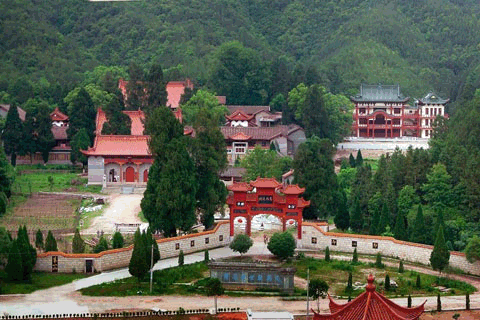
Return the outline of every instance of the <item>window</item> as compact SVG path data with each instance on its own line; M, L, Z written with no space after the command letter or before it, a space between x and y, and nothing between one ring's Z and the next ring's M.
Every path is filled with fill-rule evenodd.
M236 205L239 206L245 206L245 203L243 202L237 202Z
M195 245L195 240L191 240L191 247L194 247Z
M235 147L235 153L237 153L244 154L246 149L244 148L246 147Z
M297 206L293 204L289 204L288 207L288 209L295 209L296 207Z
M180 249L180 245L181 244L177 243L175 245L175 250L179 250Z
M373 249L378 249L378 243L377 242L373 242L372 245Z
M205 238L205 244L209 244L209 238L207 238L209 237Z
M357 241L352 241L352 247L357 247Z
M311 243L313 244L317 244L317 238L316 237L312 237L311 239Z
M426 108L425 110L425 114L428 115L429 113L429 108Z
M261 144L264 148L265 147L267 146L267 141L262 141Z
M335 239L331 239L331 244L332 246L336 246L337 244L337 240Z
M219 235L219 241L223 241L223 235Z

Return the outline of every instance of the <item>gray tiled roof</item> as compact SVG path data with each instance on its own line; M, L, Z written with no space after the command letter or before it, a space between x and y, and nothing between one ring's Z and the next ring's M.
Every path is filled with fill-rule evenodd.
M373 85L361 84L360 89L360 94L350 98L356 102L363 102L361 101L370 102L405 102L409 100L409 97L404 97L400 90L400 85L383 85L379 84L377 85Z
M419 102L422 104L445 104L449 102L449 99L443 99L439 97L439 96L432 92L430 92L423 98L419 99Z

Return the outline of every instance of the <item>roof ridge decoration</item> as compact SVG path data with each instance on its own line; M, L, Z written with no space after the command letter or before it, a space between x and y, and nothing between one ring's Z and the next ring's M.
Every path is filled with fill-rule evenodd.
M317 313L312 309L314 316L314 320L327 319L371 320L417 320L424 311L424 306L426 301L422 304L413 308L406 308L398 305L381 294L376 291L376 286L374 282L375 278L371 273L367 279L366 291L350 302L343 304L339 304L334 301L330 295L329 296L330 303L329 304L331 314L326 315Z
M260 188L275 188L275 189L283 185L274 178L263 178L257 177L257 179L253 181L250 181L250 185L253 187Z

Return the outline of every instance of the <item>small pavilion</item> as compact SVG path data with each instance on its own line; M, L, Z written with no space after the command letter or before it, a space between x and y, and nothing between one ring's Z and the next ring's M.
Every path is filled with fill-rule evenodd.
M343 319L354 320L417 320L424 311L424 306L426 301L422 304L413 308L406 308L398 305L376 291L376 287L374 283L375 278L371 273L367 280L366 291L350 302L343 304L338 304L329 296L330 301L329 305L331 314L319 314L312 310L314 314L313 320L339 320Z

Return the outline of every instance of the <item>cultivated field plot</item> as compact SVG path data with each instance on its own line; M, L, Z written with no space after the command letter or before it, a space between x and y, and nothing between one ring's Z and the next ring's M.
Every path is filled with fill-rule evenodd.
M81 200L78 196L62 195L51 194L47 195L41 194L34 194L23 203L15 207L13 211L0 218L0 224L12 232L15 233L20 225L26 225L30 235L39 229L43 231L61 231L73 230L77 225L77 209Z

